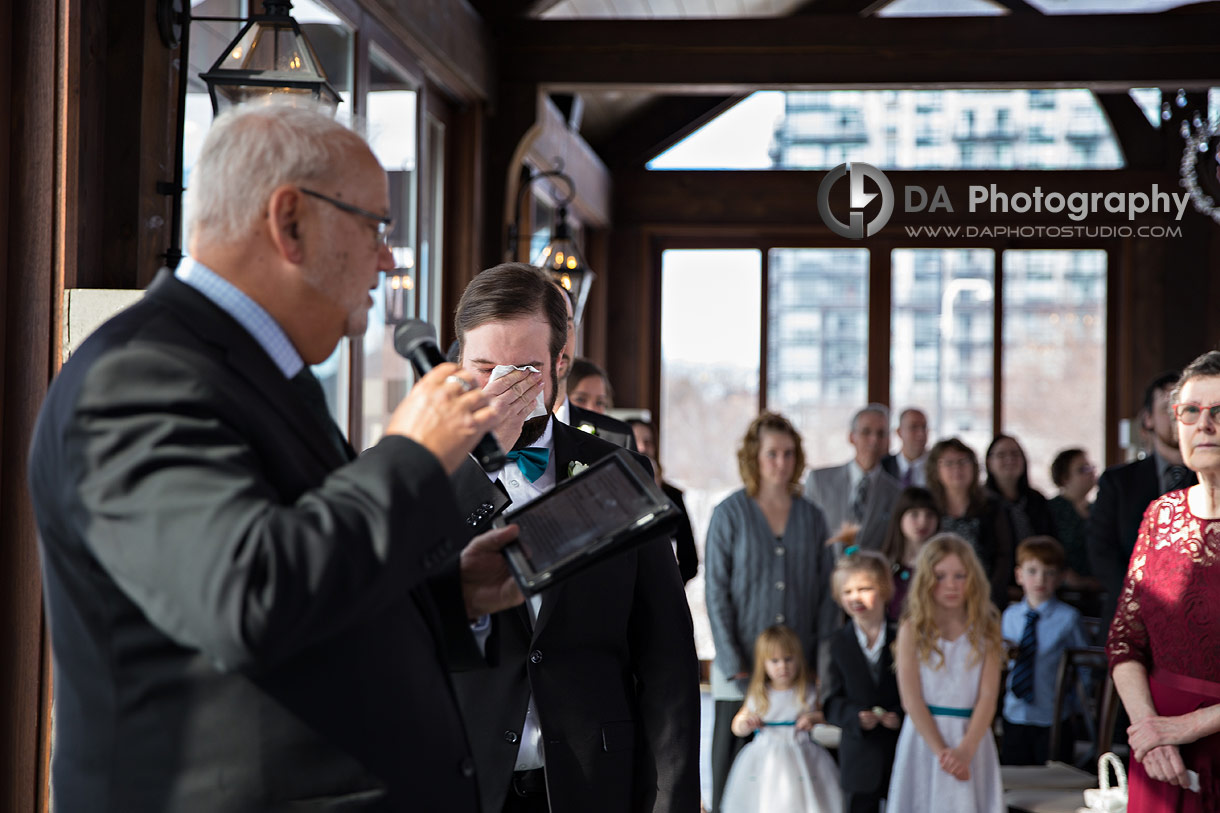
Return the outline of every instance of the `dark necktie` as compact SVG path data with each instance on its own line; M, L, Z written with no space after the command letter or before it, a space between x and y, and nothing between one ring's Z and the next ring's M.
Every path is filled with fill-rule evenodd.
M913 483L913 478L914 464L910 464L902 474L901 483L904 488L910 487Z
M1170 465L1166 472L1167 489L1165 493L1189 487L1195 484L1196 481L1194 473L1186 467L1181 465Z
M1034 701L1034 674L1037 650L1037 622L1040 614L1031 609L1026 612L1026 623L1018 649L1011 675L1011 690L1017 698L1029 702Z
M546 470L549 458L550 450L544 447L527 447L520 450L511 451L506 454L507 459L514 462L531 483L536 482Z
M862 523L864 518L869 485L867 474L858 483L855 490L851 505L851 512L856 522Z
M290 380L300 395L303 403L326 430L327 441L337 450L343 459L350 459L351 455L350 448L337 425L331 417L322 386L307 364L299 373Z

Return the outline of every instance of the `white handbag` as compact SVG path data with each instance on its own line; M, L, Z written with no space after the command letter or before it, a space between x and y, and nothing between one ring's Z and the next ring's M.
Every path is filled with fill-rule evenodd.
M1111 752L1107 752L1098 760L1098 772L1099 788L1083 790L1085 807L1079 809L1078 813L1124 813L1127 809L1127 779L1125 770L1120 760ZM1112 767L1117 780L1117 786L1110 786L1110 772Z

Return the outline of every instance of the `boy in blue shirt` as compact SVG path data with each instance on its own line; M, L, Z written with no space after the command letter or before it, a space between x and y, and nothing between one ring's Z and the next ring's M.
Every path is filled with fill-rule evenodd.
M1069 703L1064 705L1058 753L1049 755L1049 734L1053 722L1055 684L1060 659L1065 648L1087 646L1077 610L1055 598L1065 557L1062 545L1050 536L1033 536L1022 542L1016 552L1016 582L1024 589L1024 600L1008 607L1002 615L1002 635L1016 653L1011 663L1003 704L1003 738L1000 756L1003 765L1044 764L1050 758L1072 763L1074 738L1068 715L1073 711Z

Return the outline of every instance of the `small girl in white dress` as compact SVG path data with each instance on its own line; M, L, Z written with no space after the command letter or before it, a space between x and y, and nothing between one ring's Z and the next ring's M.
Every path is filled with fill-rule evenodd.
M757 731L753 740L743 748L734 761L720 805L722 813L842 813L838 770L830 755L809 737L814 725L825 720L816 705L816 694L810 683L799 639L790 628L776 624L762 631L754 646L754 669L743 706L733 719L731 729L737 737L746 737Z
M907 598L896 643L896 662L899 692L906 716L899 736L886 813L925 813L932 810L959 811L963 813L1001 813L1005 810L998 755L991 729L999 693L1002 646L999 615L989 598L987 578L970 544L954 534L941 534L930 539L919 553L912 585Z

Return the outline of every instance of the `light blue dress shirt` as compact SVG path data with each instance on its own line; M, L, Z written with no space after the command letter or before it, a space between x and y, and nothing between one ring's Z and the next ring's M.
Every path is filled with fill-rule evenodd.
M186 256L175 271L175 278L195 289L236 320L259 344L288 379L293 378L304 366L303 360L283 329L260 305L231 283L194 259Z
M1003 718L1015 724L1049 727L1053 724L1055 685L1061 655L1065 648L1088 646L1081 626L1079 612L1074 608L1052 597L1035 609L1025 600L1007 607L1002 616L1002 637L1008 642L1019 642L1024 632L1027 612L1033 608L1039 615L1036 628L1038 645L1034 673L1034 701L1030 702L1018 699L1011 689L1011 673L1008 678L1003 703ZM1065 702L1063 713L1065 717L1071 712L1073 705Z

